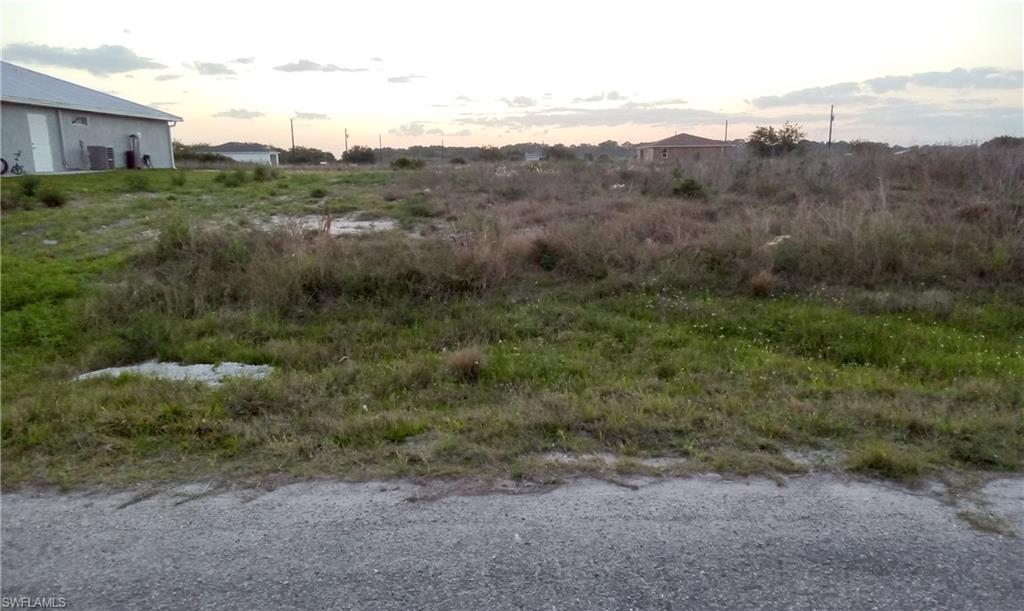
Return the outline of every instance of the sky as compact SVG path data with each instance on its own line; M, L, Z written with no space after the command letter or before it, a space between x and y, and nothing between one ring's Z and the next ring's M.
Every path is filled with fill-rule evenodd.
M701 1L579 2L319 2L258 3L184 0L176 3L104 2L101 11L81 2L2 2L2 60L169 112L185 119L173 127L173 137L186 143L244 141L290 147L290 126L294 124L295 144L335 152L357 145L402 147L420 145L475 146L532 142L572 144L610 140L634 143L657 140L681 132L723 139L745 138L755 126L798 122L811 140L826 140L830 105L835 105L834 140L880 140L901 145L980 142L1001 134L1024 136L1024 59L1022 2L786 2Z

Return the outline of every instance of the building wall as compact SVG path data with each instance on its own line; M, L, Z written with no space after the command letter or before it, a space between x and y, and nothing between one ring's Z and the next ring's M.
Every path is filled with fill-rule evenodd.
M35 169L32 157L27 115L31 112L46 115L51 149L53 154L53 167L55 171L89 169L87 146L103 146L114 148L115 168L127 167L125 153L129 148L129 133L140 133L141 153L150 156L154 168L173 168L170 127L167 121L118 116L7 103L2 104L2 156L10 163L16 150L22 150L21 162L25 167L26 173L33 173ZM61 156L61 128L63 132L64 157ZM86 126L75 121L79 118L85 118Z
M239 162L250 163L265 165L278 165L278 153L268 152L220 152L218 153Z
M696 147L656 147L637 148L637 160L644 161L661 161L684 160L695 161L703 159L711 159L723 156L723 148L718 146ZM667 157L663 157L663 151L667 153Z

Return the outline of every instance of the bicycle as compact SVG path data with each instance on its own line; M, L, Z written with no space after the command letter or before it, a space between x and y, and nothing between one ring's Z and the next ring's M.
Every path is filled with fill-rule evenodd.
M0 159L2 166L0 166L0 175L5 175L9 171L15 175L21 175L24 171L24 167L19 162L22 151L20 149L14 156L13 161L13 165L9 165L6 159Z

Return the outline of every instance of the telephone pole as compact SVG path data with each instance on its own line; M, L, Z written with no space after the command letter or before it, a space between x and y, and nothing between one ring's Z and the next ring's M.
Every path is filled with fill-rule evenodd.
M723 143L722 152L724 157L728 143L728 119L725 122L725 129Z
M344 130L344 137L345 147L344 149L347 154L348 151L348 141L349 135L346 127Z
M294 130L294 117L290 119L291 135L291 150L294 151L295 147Z
M829 133L828 138L827 149L830 149L832 141L832 131L834 119L835 118L834 111L834 105L831 105L830 112L830 116Z

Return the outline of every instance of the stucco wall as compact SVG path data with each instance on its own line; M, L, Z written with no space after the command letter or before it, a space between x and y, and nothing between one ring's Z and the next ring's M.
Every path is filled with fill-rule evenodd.
M64 110L15 104L3 103L2 109L2 156L10 163L14 153L19 149L23 151L21 161L28 173L34 172L27 120L27 113L46 114L51 149L53 153L53 166L55 171L81 169L89 169L86 146L104 146L114 148L115 167L122 168L126 166L125 152L129 149L129 133L141 133L141 154L150 156L154 168L173 168L172 155L170 149L171 136L169 124L165 121L116 116L78 111ZM65 158L61 157L60 131L58 127L58 113L63 131ZM79 125L74 122L76 117L85 117L89 125Z
M722 157L723 153L722 147L714 146L696 146L692 147L649 147L638 149L638 154L637 159L643 161L656 161L689 160L694 161L702 159L711 159L716 157ZM662 157L663 151L667 151L667 157Z
M26 174L35 173L35 165L27 115L31 113L44 115L47 119L47 128L51 152L53 169L58 171L63 169L60 154L60 149L56 111L52 109L3 103L0 110L0 156L10 165L14 165L14 158L17 152L21 151L19 162L23 167Z
M252 163L266 165L277 165L277 155L269 152L229 152L225 153L218 153L239 162Z

